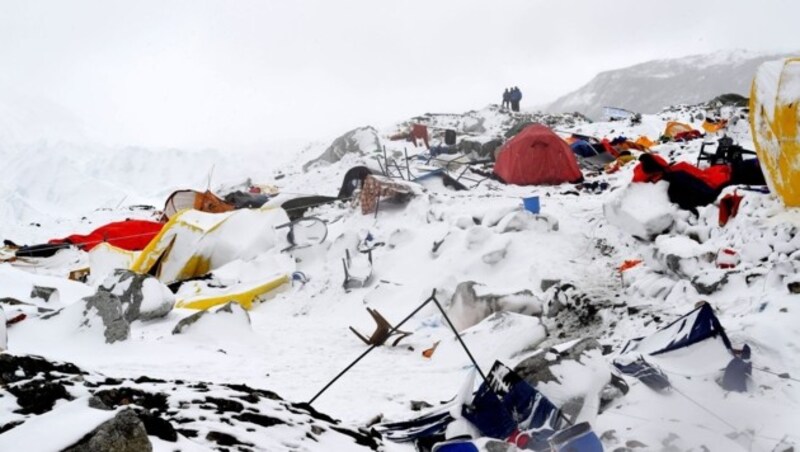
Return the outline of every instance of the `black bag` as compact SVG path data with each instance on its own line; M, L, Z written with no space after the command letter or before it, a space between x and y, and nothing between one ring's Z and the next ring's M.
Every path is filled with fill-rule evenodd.
M447 129L449 130L445 130L445 144L448 145L454 145L456 142L456 132L455 130Z

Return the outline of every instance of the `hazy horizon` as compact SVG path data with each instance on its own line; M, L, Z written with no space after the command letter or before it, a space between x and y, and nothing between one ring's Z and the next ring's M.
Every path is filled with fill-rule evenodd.
M639 2L627 0L608 5L585 0L555 3L517 0L490 2L446 0L432 4L416 0L403 3L305 0L293 2L188 0L135 2L83 0L74 2L6 2L0 6L0 57L8 64L0 74L0 113L15 119L32 135L41 132L79 136L101 144L191 148L242 148L305 142L334 136L360 125L384 126L423 112L471 110L497 102L504 87L518 85L524 93L523 108L544 105L588 82L595 74L652 60L736 49L760 52L784 52L800 48L800 42L785 39L800 5L778 0L752 6L745 2L674 2L666 9L646 13Z

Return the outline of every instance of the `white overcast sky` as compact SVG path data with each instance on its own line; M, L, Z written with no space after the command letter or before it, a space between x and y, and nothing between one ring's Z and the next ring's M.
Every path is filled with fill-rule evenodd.
M546 103L590 80L596 73L652 59L738 48L760 51L787 51L800 49L800 0L748 1L542 0L282 0L134 0L0 0L0 96L51 102L80 118L90 139L109 144L229 148L330 137L362 124L385 125L418 113L475 109L497 101L504 86L519 85L528 106Z

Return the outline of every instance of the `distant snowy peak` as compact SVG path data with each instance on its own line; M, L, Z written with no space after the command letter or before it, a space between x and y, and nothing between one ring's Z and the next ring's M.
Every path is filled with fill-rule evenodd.
M739 50L734 50L670 59L655 60L620 69L600 73L584 86L558 99L547 107L547 111L556 112L578 111L595 120L601 119L603 106L613 106L643 113L655 113L669 105L685 103L694 104L704 102L724 93L735 93L748 96L750 86L757 67L765 61L785 57L787 54L768 54Z

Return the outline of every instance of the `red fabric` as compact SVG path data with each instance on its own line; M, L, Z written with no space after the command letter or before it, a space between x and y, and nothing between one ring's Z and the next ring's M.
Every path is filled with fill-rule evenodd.
M143 250L147 245L161 230L164 225L163 223L141 220L127 220L107 224L85 235L71 235L62 239L49 240L48 244L62 244L67 243L75 245L84 250L89 251L98 244L106 242L116 247L131 251Z
M701 169L687 162L680 162L670 165L661 157L655 154L651 154L654 160L667 172L676 172L681 171L687 173L700 180L712 189L719 189L725 186L730 182L731 176L731 168L726 165L715 165L705 169ZM662 178L662 173L646 173L641 162L634 169L633 182L656 182Z
M602 138L601 143L604 149L611 155L615 157L619 157L620 154L607 138Z
M411 132L411 139L416 147L417 145L417 139L421 139L424 143L427 149L429 146L429 138L427 126L418 124L413 124Z
M546 185L580 181L582 175L574 154L567 143L547 127L539 124L529 126L503 145L499 153L494 169L494 173L507 183L521 185Z
M720 200L719 219L719 226L722 227L726 225L730 218L735 217L738 213L738 209L743 198L744 197L737 194L739 193L735 192L733 193L729 193Z
M662 175L659 173L646 173L641 162L634 169L633 182L656 182L661 179ZM650 154L653 158L660 166L666 170L669 166L668 162L660 156L656 154Z
M674 138L675 141L689 141L701 137L702 133L696 130L690 130L692 131L681 132L675 135Z
M669 167L668 171L672 172L677 171L683 171L702 181L711 188L716 190L724 187L730 182L731 176L731 168L726 165L715 165L705 169L701 169L691 163L685 162L679 162Z

